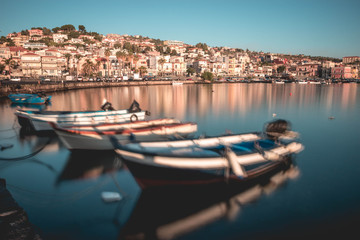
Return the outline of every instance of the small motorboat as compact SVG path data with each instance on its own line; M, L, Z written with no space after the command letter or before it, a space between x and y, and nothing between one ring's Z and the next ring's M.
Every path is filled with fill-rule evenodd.
M179 120L168 118L164 118L162 119L156 119L152 120L113 124L105 124L77 126L69 126L63 127L54 123L50 123L54 129L55 133L59 136L60 139L69 150L113 150L114 148L110 140L110 136L119 141L163 141L173 139L186 138L197 131L197 124L192 122L180 122Z
M28 127L32 128L37 131L53 131L53 127L48 123L53 122L57 124L65 126L68 125L74 126L95 124L132 122L140 120L145 120L145 115L151 114L147 111L144 111L140 109L139 103L134 100L129 109L115 110L110 103L105 100L99 111L38 111L22 110L20 109L15 112L15 114L18 118L19 124L24 127Z
M52 96L47 96L47 95L43 93L31 94L19 93L21 94L9 94L8 96L13 103L20 104L45 104L49 102L50 102Z
M303 150L303 145L297 141L298 133L289 130L289 123L284 120L277 120L267 124L265 132L261 132L226 135L193 139L179 140L160 142L145 142L124 144L113 138L111 139L116 151L123 159L125 163L138 183L142 188L165 185L189 185L206 184L220 182L245 181L266 173L281 164L292 155Z

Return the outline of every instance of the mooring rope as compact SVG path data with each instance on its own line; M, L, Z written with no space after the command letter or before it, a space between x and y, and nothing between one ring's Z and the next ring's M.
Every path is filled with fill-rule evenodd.
M51 139L50 137L47 142L41 147L37 150L31 153L24 156L17 157L11 158L4 158L0 157L0 161L17 161L27 159L34 156L40 152L50 143Z
M15 126L16 120L18 119L14 118L14 121L12 127L8 129L0 129L0 132L13 131L18 128L21 128L19 126Z

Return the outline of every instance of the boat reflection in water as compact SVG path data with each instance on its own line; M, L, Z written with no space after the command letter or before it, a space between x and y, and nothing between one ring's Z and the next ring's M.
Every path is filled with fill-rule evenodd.
M101 175L113 173L122 169L123 164L120 158L112 151L76 151L72 152L69 158L61 173L58 177L56 184L57 185L64 181L75 180L94 179L100 177Z
M242 207L249 203L253 202L262 196L262 194L268 194L278 188L289 179L296 178L299 174L298 168L292 163L292 159L289 158L283 165L260 177L244 183L228 184L224 183L213 185L197 187L186 186L170 187L157 187L144 189L130 218L120 233L119 239L173 239L183 236L214 222L222 219L226 219L230 221L236 219Z
M52 105L50 101L49 103L40 105L38 104L29 104L15 103L11 103L11 108L24 109L31 110L35 110L42 111L48 109L46 108Z

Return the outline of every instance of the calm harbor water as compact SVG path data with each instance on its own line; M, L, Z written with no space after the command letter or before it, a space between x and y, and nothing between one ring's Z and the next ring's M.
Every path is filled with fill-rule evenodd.
M222 189L163 189L159 191L142 191L120 159L111 152L96 153L89 151L70 153L54 135L37 135L23 131L19 126L14 115L16 109L7 98L0 101L0 145L13 144L12 148L0 151L0 178L6 179L8 189L16 201L25 211L34 227L44 239L244 239L255 239L319 237L336 235L343 236L356 232L356 226L360 217L360 182L359 178L360 170L360 84L315 85L279 84L253 84L236 83L231 84L129 87L79 90L52 94L52 103L47 110L98 110L104 98L111 102L116 110L128 108L134 99L140 103L140 107L151 112L149 119L171 117L186 121L198 122L198 135L214 135L229 132L239 133L262 130L264 123L279 118L290 121L294 130L299 132L305 148L293 161L293 166L274 175L266 184L255 184L245 189L233 189L231 194L224 193ZM123 200L106 204L100 196L103 191L115 191L121 194ZM39 150L39 154L23 159L16 159L21 156L26 156Z

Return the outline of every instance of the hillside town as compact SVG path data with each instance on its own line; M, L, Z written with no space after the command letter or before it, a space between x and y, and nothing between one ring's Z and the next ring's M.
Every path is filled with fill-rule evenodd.
M69 24L51 29L40 27L9 34L0 38L0 79L54 79L95 81L95 79L138 80L144 79L149 80L159 78L174 77L172 78L191 77L213 80L232 79L264 79L272 77L297 80L306 79L359 79L360 56L346 56L341 59L325 57L316 57L308 56L259 52L236 48L222 47L211 47L204 43L192 45L176 40L166 40L152 39L148 37L113 34L102 35L95 32L88 32L82 24L76 29L73 25Z

